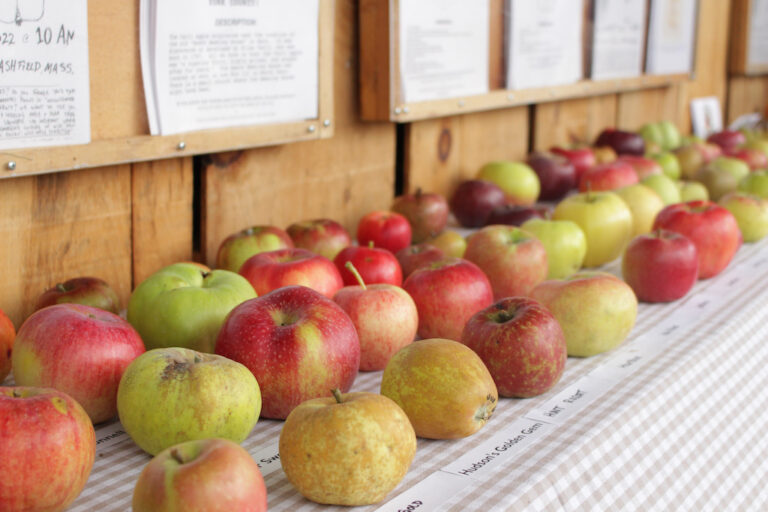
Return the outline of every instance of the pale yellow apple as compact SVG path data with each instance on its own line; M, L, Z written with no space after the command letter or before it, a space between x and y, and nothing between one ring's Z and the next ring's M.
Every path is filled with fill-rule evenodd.
M441 249L447 257L463 257L467 244L465 237L456 231L448 229L438 235L428 239L425 242Z
M659 211L663 209L665 205L661 197L652 189L642 184L638 183L614 190L628 206L632 214L633 225L632 234L632 238L638 235L649 233L652 229L653 223Z

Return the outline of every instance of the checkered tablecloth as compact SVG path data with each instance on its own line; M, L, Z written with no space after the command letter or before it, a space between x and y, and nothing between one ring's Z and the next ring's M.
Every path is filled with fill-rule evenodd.
M449 441L420 440L413 466L398 487L380 504L353 510L376 511L425 510L569 510L658 510L723 511L768 510L768 288L768 241L741 247L733 263L718 277L697 283L693 293L673 304L640 306L638 321L629 338L614 351L587 359L569 358L562 381L550 392L532 399L502 399L488 425L469 438ZM98 428L97 459L86 487L70 511L129 511L134 482L149 459L115 424ZM346 510L350 508L319 506L302 498L286 480L276 456L281 422L261 419L243 446L260 462L268 489L269 509L275 511ZM361 373L352 389L377 392L382 372ZM569 400L562 417L550 420L547 413L570 397L581 398L574 407ZM617 273L617 262L607 269Z

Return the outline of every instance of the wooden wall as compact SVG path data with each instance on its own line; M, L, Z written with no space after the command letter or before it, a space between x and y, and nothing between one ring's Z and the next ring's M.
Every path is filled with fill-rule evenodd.
M4 271L0 293L0 307L10 315L17 327L29 313L37 295L57 282L75 276L96 275L108 281L126 302L132 288L153 271L171 262L195 259L212 264L218 244L228 234L253 224L270 224L284 227L294 221L324 216L339 220L353 231L358 217L371 210L387 208L395 192L396 174L400 171L405 190L418 187L449 194L460 179L473 176L481 164L496 158L521 159L528 151L575 139L592 140L603 127L613 125L632 130L647 121L670 119L688 133L690 124L687 104L692 97L718 95L730 119L742 111L762 110L768 102L768 79L727 76L729 1L701 0L696 75L689 83L632 93L614 94L414 122L401 127L402 139L395 124L360 122L358 104L357 1L337 0L335 9L334 136L329 139L193 158L181 158L0 180L0 266ZM134 6L112 1L88 5L92 23L110 24L119 3L126 19L136 21ZM118 135L123 128L110 125L108 112L94 112L97 129ZM92 94L108 94L108 77L92 76ZM124 79L135 88L139 62L129 62ZM91 59L106 58L108 48L92 50ZM145 116L137 114L132 131L145 122Z

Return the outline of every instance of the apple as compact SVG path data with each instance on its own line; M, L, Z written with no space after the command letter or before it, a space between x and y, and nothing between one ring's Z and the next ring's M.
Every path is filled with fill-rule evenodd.
M490 305L493 300L493 291L487 276L477 265L465 259L450 257L417 269L404 280L403 287L411 296L416 304L419 317L418 335L422 338L431 338L435 337L459 340L465 323L474 313Z
M602 164L598 164L585 172L580 178L578 187L580 192L585 192L589 190L596 191L603 191L612 190L638 183L639 178L632 165L624 161L620 158L613 162Z
M537 205L520 205L506 204L494 209L489 216L487 223L488 225L499 224L518 226L522 225L526 221L532 218L550 218L552 209L550 206L541 204Z
M425 193L418 187L416 192L403 194L394 199L390 209L406 217L412 228L412 243L419 243L442 232L447 225L449 210L447 199L443 195L436 193Z
M748 141L744 146L744 148L757 150L768 156L768 140L761 138L756 138Z
M533 235L515 226L491 225L482 228L469 236L464 257L478 266L489 279L495 300L511 296L525 296L540 282L546 279L548 271L547 252L543 244Z
M5 313L0 308L0 385L11 371L11 367L12 351L16 334L14 325Z
M528 155L526 162L535 172L538 176L540 184L540 191L539 198L544 201L560 199L571 190L576 187L577 182L575 166L565 157L555 153L547 152L535 152Z
M505 194L507 203L521 205L533 205L539 197L540 189L539 177L530 166L522 162L502 161L493 161L482 166L477 175L477 179L491 181L500 187Z
M593 147L592 149L595 156L595 164L608 163L616 160L618 156L615 150L608 146L604 146L600 147Z
M334 263L327 258L305 249L297 248L289 248L256 254L244 262L239 272L253 287L257 295L262 295L281 287L293 285L302 285L313 289L330 298L344 285L342 277Z
M680 169L680 177L687 179L692 179L698 170L705 165L704 157L697 144L691 144L682 146L673 152L677 159Z
M496 184L486 180L465 180L460 183L453 192L449 204L451 211L459 223L465 227L480 227L486 224L489 216L493 209L506 203L506 197L504 191Z
M626 155L622 155L617 158L618 162L629 164L634 170L639 180L651 175L665 173L660 163L653 159L642 156Z
M653 190L661 198L665 205L677 203L681 202L680 191L677 185L676 181L663 174L659 174L655 175L651 175L641 180L639 183Z
M368 505L380 502L396 487L406 474L413 460L417 446L415 431L403 410L389 398L375 393L361 392L343 394L335 389L332 397L311 399L298 405L287 418L280 432L279 445L280 460L287 479L304 497L317 503L349 506Z
M360 365L360 343L354 324L345 311L332 300L309 288L301 286L288 286L242 304L233 310L222 327L216 346L216 353L245 365L255 376L261 388L263 399L262 416L268 418L285 419L296 406L305 400L325 396L329 389L338 388L345 392L352 386Z
M357 240L359 245L363 246L373 242L374 246L388 250L394 254L399 250L410 245L412 237L412 231L411 226L407 218L399 213L388 211L373 211L365 215L359 220L357 230Z
M96 442L94 428L87 414L75 400L65 393L53 389L21 387L0 387L0 476L0 511L57 511L66 509L81 493L91 472L94 463Z
M155 455L169 447L187 441L218 437L239 443L246 439L258 420L262 403L259 383L244 365L219 355L203 353L184 348L173 347L149 350L135 359L125 370L118 387L117 406L120 421L124 429L139 447L151 455Z
M654 303L675 301L686 295L697 281L699 261L696 246L690 239L678 233L662 229L634 237L623 253L621 269L623 279L634 291L639 301Z
M369 246L353 246L343 249L336 257L333 262L341 277L344 286L359 284L356 277L346 266L346 262L351 262L360 274L366 283L386 283L401 286L403 279L403 272L397 257L388 250Z
M569 147L555 146L550 148L550 152L566 157L574 167L577 183L579 178L586 170L596 165L597 161L594 150L591 147L582 145L582 146Z
M759 170L768 168L768 155L760 150L753 148L748 148L740 148L728 150L724 150L724 155L740 159L747 163L751 171Z
M749 243L758 241L768 234L768 199L764 198L744 192L732 192L720 198L718 204L724 207L733 214L738 224L744 242Z
M358 334L360 345L360 371L383 370L393 354L415 339L418 326L418 312L412 297L402 288L395 285L382 283L366 285L364 281L351 262L347 262L347 268L356 275L359 284L342 288L332 298L349 316Z
M620 188L614 191L628 206L632 214L632 237L650 232L657 214L664 208L665 204L661 197L652 188L640 183Z
M562 278L572 274L581 268L587 251L587 241L583 230L574 222L566 220L530 219L521 226L523 230L530 233L541 241L545 248L547 255L548 269L546 279L553 279Z
M658 123L663 136L663 141L661 145L662 149L667 150L672 150L680 146L682 142L682 138L678 127L672 122L668 120L663 120Z
M623 281L610 273L597 271L582 271L561 280L547 280L538 285L529 297L541 303L552 312L562 328L565 336L569 356L587 357L608 351L622 343L631 331L635 323L638 303L634 291Z
M72 397L83 407L93 423L99 423L115 417L117 413L116 399L118 386L122 375L128 365L137 357L145 352L144 344L135 329L123 318L99 308L73 303L64 303L47 307L37 311L27 318L18 331L12 357L13 374L16 384L21 386L53 388L64 392Z
M740 191L747 192L768 199L768 170L758 170L750 173L739 181L737 188Z
M115 314L120 314L120 302L115 291L104 280L94 277L78 277L59 283L45 291L38 297L34 310L36 311L51 305L65 303L77 303L100 308Z
M596 267L612 261L618 258L631 238L633 228L631 211L624 201L615 193L607 191L574 194L565 198L556 206L553 215L553 220L569 220L575 222L583 231L587 241L587 252L584 258L583 267Z
M286 230L295 247L306 249L332 260L338 252L351 244L351 238L347 230L337 221L325 218L320 218L293 223L288 226Z
M426 243L434 246L440 249L445 253L447 257L455 257L459 258L463 257L466 247L466 238L460 233L453 230L447 230L435 237L427 239Z
M382 375L380 392L401 407L411 422L417 436L432 439L455 439L469 436L480 430L492 416L498 401L498 391L492 376L482 360L473 350L457 341L439 338L430 338L415 342L398 351L390 360Z
M696 246L699 259L699 279L707 279L719 274L729 263L740 246L742 241L738 224L733 214L723 207L711 201L693 201L685 203L680 203L667 206L658 214L653 229L666 229L680 233L688 237Z
M664 148L666 142L660 124L655 122L646 123L638 130L638 134L642 137L647 145L655 145L662 149Z
M682 180L677 182L680 193L680 202L686 202L696 200L709 200L709 194L707 188L702 183L695 181L688 181Z
M402 249L395 255L401 268L403 277L407 278L413 271L422 266L427 265L439 260L443 259L447 256L443 250L429 243L419 243Z
M262 252L294 247L293 241L287 232L280 228L273 226L260 225L252 226L230 235L223 240L218 248L216 262L217 268L238 272L241 266L249 257Z
M725 129L711 134L706 139L707 142L716 144L721 147L725 151L734 150L744 145L747 141L745 136L741 131Z
M666 150L665 152L657 153L651 156L650 158L657 162L661 168L663 173L664 174L672 179L676 180L681 177L681 169L679 160L675 153Z
M694 180L704 185L707 190L708 197L715 201L729 193L737 190L739 179L733 174L724 169L716 167L710 164L699 169L694 176Z
M619 155L629 154L630 155L643 156L645 153L645 142L641 135L637 133L613 128L605 128L598 136L594 144L596 147L606 146L610 147Z
M216 336L227 314L239 303L256 296L252 286L246 279L236 273L224 270L205 271L191 263L176 263L163 268L151 275L136 287L130 298L127 311L127 319L139 333L147 349L163 347L184 347L205 352L213 352Z
M526 297L507 297L472 316L463 330L461 341L479 355L492 375L500 396L526 398L540 395L553 387L560 379L564 370L567 356L567 348L563 331L554 315L538 302Z
M267 491L259 466L247 451L239 445L227 439L212 438L184 442L165 449L152 458L143 469L135 483L132 502L132 512L149 512L161 510L204 510L208 512L230 512L236 510L267 512Z

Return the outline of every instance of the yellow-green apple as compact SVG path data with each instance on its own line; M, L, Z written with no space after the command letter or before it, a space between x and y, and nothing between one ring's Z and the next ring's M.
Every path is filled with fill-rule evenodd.
M681 168L677 157L672 151L665 151L650 156L650 158L657 162L660 166L663 173L674 180L681 178Z
M663 174L656 175L651 175L640 181L641 184L650 188L657 193L664 203L666 205L672 204L680 202L680 191L676 183L676 181Z
M575 178L578 183L579 176L597 163L596 157L593 148L585 145L575 145L570 147L554 146L550 148L550 152L566 157L574 167L575 173Z
M535 172L538 177L540 185L539 199L546 201L551 200L557 200L563 197L577 185L577 174L574 166L569 159L556 153L539 151L531 153L527 156L526 161L527 165Z
M286 232L290 237L295 247L306 249L332 260L338 252L351 244L351 237L346 229L337 221L325 218L321 218L292 223L287 227Z
M430 264L446 257L445 251L436 246L425 242L412 245L397 252L396 257L401 268L404 279L418 268L425 265Z
M492 181L476 180L465 180L459 183L450 198L449 205L451 211L461 226L468 227L480 227L485 225L490 214L493 209L506 203L506 197L504 191Z
M445 231L436 237L427 239L426 243L433 245L442 250L449 257L463 257L466 247L466 240L464 236L458 232L450 229Z
M539 197L540 187L539 177L527 163L511 161L492 161L482 166L478 172L476 179L490 181L496 184L504 191L507 203L522 205L533 205Z
M688 238L676 232L660 229L634 238L626 248L621 263L622 277L635 293L639 301L652 303L676 301L686 295L697 281L699 260L695 244Z
M87 414L76 401L65 393L47 388L11 387L0 387L0 488L0 511L60 511L66 509L79 495L85 486L94 462L96 442L94 428Z
M123 318L102 309L81 304L65 303L47 307L37 311L27 318L18 331L12 356L14 381L21 386L55 388L71 396L83 407L93 423L99 423L113 418L117 413L116 401L118 386L123 373L129 364L145 351L144 344L135 329Z
M259 225L261 226L252 226L230 235L222 241L217 251L216 266L221 269L237 272L242 264L250 257L262 252L294 247L293 241L286 231L280 228L273 226Z
M240 268L239 274L251 284L257 295L262 295L279 288L292 285L302 285L313 289L330 298L344 285L341 275L332 261L325 257L305 249L297 248L288 248L256 254L244 262Z
M488 225L499 224L518 226L522 225L526 221L532 218L551 218L552 207L544 204L528 205L522 205L506 204L494 209L489 216L487 223Z
M411 296L416 304L419 317L418 335L422 338L438 337L459 340L465 323L474 313L490 305L493 300L493 291L487 276L477 265L465 259L450 257L415 270L403 283L403 287Z
M616 160L618 156L615 150L608 146L596 146L592 148L595 158L595 164L607 163Z
M425 193L419 188L413 193L406 193L396 197L389 209L406 217L411 226L412 234L412 243L419 243L442 232L447 225L449 210L447 199L443 195L436 193Z
M262 402L259 384L246 366L228 358L183 348L170 347L150 350L139 356L125 369L118 388L117 403L119 418L125 430L139 447L153 456L171 446L187 441L218 437L239 443L246 439L258 420Z
M569 220L575 222L584 232L587 242L587 252L584 258L583 267L596 267L612 261L619 257L631 237L632 229L632 215L630 209L622 199L615 193L608 191L573 194L563 199L556 207L553 214L553 220Z
M402 287L383 283L367 285L350 261L346 265L357 277L359 285L345 286L334 295L333 299L349 316L356 329L360 343L360 371L383 370L393 354L415 339L418 326L418 313L413 299Z
M631 331L635 323L638 303L634 291L623 281L610 273L597 271L578 272L562 280L547 280L537 286L531 293L531 298L541 303L552 312L563 330L569 356L587 357L608 351L622 343Z
M216 346L216 353L243 364L253 373L260 385L263 399L262 416L267 418L284 419L302 401L327 395L329 389L338 388L345 392L351 388L360 367L360 342L354 325L344 310L332 300L309 288L301 286L288 286L243 303L232 311L222 328Z
M539 395L551 389L561 378L567 357L567 349L563 331L554 315L538 302L526 297L506 297L474 315L467 323L463 331L461 341L479 355L487 367L497 387L500 396L525 398Z
M522 225L522 229L530 233L541 241L547 253L548 270L546 279L556 279L565 277L572 274L581 268L587 251L587 241L583 230L574 221L564 220L531 219Z
M16 333L14 325L8 316L0 308L0 385L7 376L11 370L11 363L14 341Z
M723 207L711 201L693 201L685 203L680 203L667 206L658 214L653 229L665 229L680 233L688 237L696 246L699 259L699 279L707 279L720 273L730 262L741 244L742 240L738 224L733 214Z
M354 245L346 248L337 254L333 262L340 275L345 286L358 284L357 278L346 266L347 262L351 262L360 274L366 283L372 284L377 283L384 283L402 286L403 274L400 263L397 258L391 251L371 245L367 246Z
M722 148L725 151L733 150L744 145L747 142L746 137L743 133L737 130L724 129L720 131L709 134L706 139L707 142L716 144Z
M286 419L279 436L279 449L281 465L289 482L306 498L318 503L349 506L368 505L380 502L405 476L415 455L417 444L415 432L403 410L389 398L376 393L358 392L343 394L334 388L332 397L323 397L306 401L297 406Z
M645 142L642 136L634 132L612 128L607 128L600 132L600 133L595 141L594 146L598 147L609 146L619 155L627 154L641 156L645 155Z
M746 162L752 171L768 168L768 155L760 150L753 148L748 148L739 148L732 150L724 151L724 155L741 159Z
M740 180L737 187L737 190L749 193L768 199L768 170L758 170L752 172L748 175Z
M696 200L709 200L709 194L707 188L701 183L696 181L680 180L677 183L680 193L680 202L686 202Z
M35 311L51 305L65 303L77 303L100 308L116 314L120 314L120 302L116 293L105 280L94 277L78 277L59 283L43 292L38 298L35 305Z
M640 183L620 188L614 191L628 206L632 214L632 237L650 232L655 218L659 211L664 208L665 204L661 197L651 188Z
M737 221L744 242L749 243L758 241L768 234L768 199L744 192L737 191L725 195L717 202L731 212Z
M733 175L738 181L749 175L751 171L749 165L744 161L735 157L723 156L719 156L707 165L715 168L723 170Z
M516 226L498 225L490 225L482 228L469 236L464 257L478 266L489 279L495 300L512 296L525 296L540 282L546 278L548 270L547 252L541 241L531 234Z
M768 156L768 139L760 138L756 138L748 141L743 147L750 149L754 149L760 151Z
M661 145L662 149L671 150L680 146L682 142L682 138L679 129L675 124L668 120L663 120L658 123L663 136L663 141Z
M693 178L698 170L705 165L704 155L702 153L698 148L698 144L689 144L680 147L673 152L677 159L680 169L680 177L689 180Z
M578 188L580 192L595 191L603 191L612 190L638 183L639 180L638 175L630 164L622 160L621 155L618 159L612 162L603 164L598 164L591 168L581 175Z
M392 399L401 407L411 422L417 436L434 439L452 439L466 437L480 430L492 415L498 402L498 391L492 376L480 357L471 349L457 341L440 338L431 338L414 342L397 352L390 360L382 375L380 393Z
M236 273L225 270L204 271L192 263L178 263L167 266L156 272L139 284L130 297L127 312L127 319L139 333L147 349L163 347L184 347L205 352L213 352L216 336L227 314L238 304L257 295L246 279Z
M622 155L617 158L617 161L629 164L634 170L639 180L642 179L649 175L658 174L662 174L663 170L660 164L656 160L642 156L626 155Z
M243 447L227 439L211 438L184 442L165 449L153 457L140 474L135 484L132 501L132 512L181 511L231 512L238 511L267 512L267 492L263 477L257 463Z
M412 232L410 223L406 217L393 211L382 211L378 210L367 213L359 219L357 227L356 238L360 246L367 246L372 242L374 246L388 250L393 253L411 244Z

